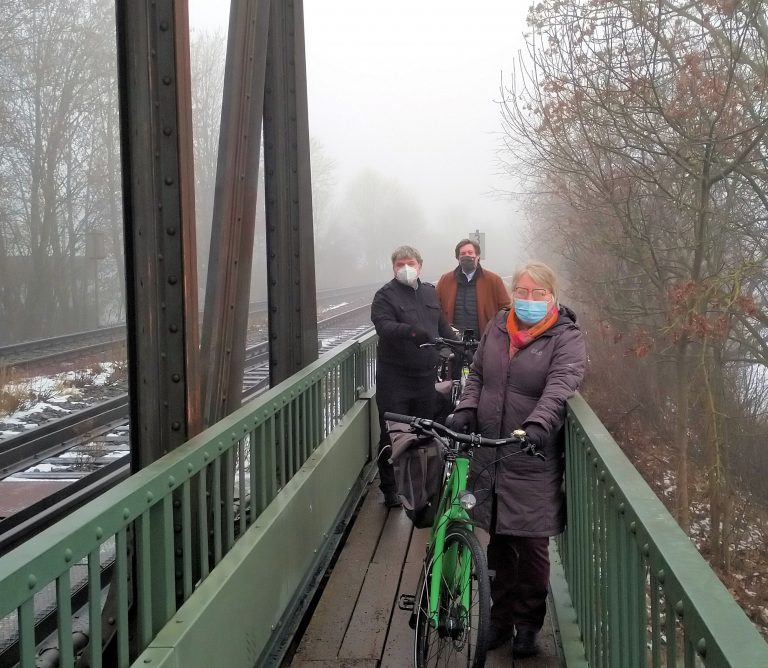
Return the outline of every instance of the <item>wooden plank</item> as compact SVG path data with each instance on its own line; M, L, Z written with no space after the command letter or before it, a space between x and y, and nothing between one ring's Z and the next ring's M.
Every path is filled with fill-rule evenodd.
M341 646L369 567L384 528L388 510L379 502L377 493L366 493L364 501L341 553L335 565L310 623L303 636L292 665L299 665L302 661L335 660Z
M390 512L376 552L372 561L346 634L339 653L339 658L380 658L395 603L402 570L412 531L412 523L401 509Z
M398 668L412 664L414 632L409 625L410 611L404 611L396 607L393 613L382 656L381 668ZM415 594L426 551L426 543L429 536L429 529L414 529L404 565L397 597L398 602L401 594Z
M409 627L410 611L401 610L397 606L393 612L382 656L381 668L400 668L413 664L413 653L414 631ZM406 557L396 601L398 602L401 594L414 595L424 560L427 540L429 536L429 529L414 529Z

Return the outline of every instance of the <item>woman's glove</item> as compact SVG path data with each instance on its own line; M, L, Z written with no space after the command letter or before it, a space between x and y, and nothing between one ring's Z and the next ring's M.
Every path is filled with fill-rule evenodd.
M465 408L456 411L447 417L446 422L446 426L454 431L461 433L474 433L477 428L477 413L475 408Z
M541 448L547 438L548 434L547 430L539 424L531 422L532 423L525 423L523 426L528 441L538 448Z

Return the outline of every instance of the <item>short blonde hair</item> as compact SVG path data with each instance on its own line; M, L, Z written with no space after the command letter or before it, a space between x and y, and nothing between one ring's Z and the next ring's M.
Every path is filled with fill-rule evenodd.
M513 275L511 285L513 292L518 281L523 274L527 274L537 283L547 287L553 295L555 301L557 302L559 298L558 282L554 271L546 264L540 261L534 260L530 260L517 267Z

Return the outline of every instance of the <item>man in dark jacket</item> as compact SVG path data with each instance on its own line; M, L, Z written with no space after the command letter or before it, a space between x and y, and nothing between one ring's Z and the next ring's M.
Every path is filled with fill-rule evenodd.
M478 243L469 239L461 239L454 250L459 264L455 269L442 275L437 284L437 291L443 313L447 321L462 332L469 328L474 331L476 338L480 338L490 320L503 308L508 307L511 300L500 276L480 266L480 247Z
M513 307L500 312L482 336L462 397L452 423L457 430L480 431L484 437L500 438L521 427L545 456L545 460L520 454L519 446L509 446L496 450L483 448L475 451L470 472L470 485L478 500L472 515L478 525L489 530L488 565L496 574L491 586L492 607L490 649L501 645L514 636L513 653L518 658L538 653L536 636L544 621L549 575L548 541L564 529L565 515L563 489L565 403L581 384L585 369L585 343L572 311L558 303L556 279L551 269L542 263L530 262L517 270L513 278Z
M434 347L420 348L421 344L428 343L438 336L453 338L453 332L442 315L434 286L419 279L422 267L422 258L418 250L409 246L400 246L391 255L394 278L376 292L371 307L371 318L379 338L377 348L376 395L381 433L380 437L378 461L381 488L386 506L393 507L400 505L397 495L392 465L389 461L390 453L390 441L382 416L386 411L431 418L434 413L436 370L439 356Z

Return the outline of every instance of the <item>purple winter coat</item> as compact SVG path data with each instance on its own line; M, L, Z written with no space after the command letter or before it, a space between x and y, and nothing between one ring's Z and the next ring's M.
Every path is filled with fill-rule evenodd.
M549 433L542 447L546 461L521 453L518 445L475 449L470 471L469 489L473 490L478 502L473 512L475 523L490 530L493 490L496 494L496 533L532 537L554 536L565 527L565 508L562 484L564 469L564 438L565 402L578 389L584 375L586 356L583 336L570 309L560 305L558 321L510 360L509 353L510 339L505 325L510 309L500 311L484 332L474 358L463 395L457 409L476 408L479 430L485 437L496 438L507 436L527 422L536 422Z

